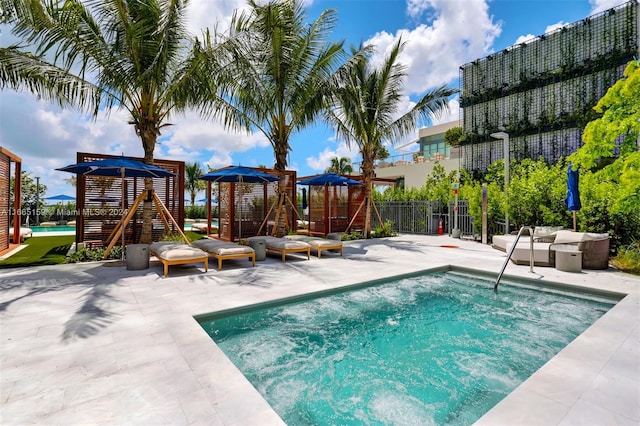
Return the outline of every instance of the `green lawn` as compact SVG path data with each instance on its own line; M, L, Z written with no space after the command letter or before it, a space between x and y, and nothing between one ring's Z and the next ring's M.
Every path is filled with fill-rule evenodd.
M76 239L74 235L62 236L30 237L23 243L28 246L10 257L0 261L0 269L30 266L60 264L65 263L67 252ZM189 231L184 232L190 241L194 241L203 237L204 235Z
M14 254L10 257L0 261L0 268L8 268L43 265L48 265L64 263L68 251L75 240L75 236L70 235L66 236L34 237L27 238L24 243L27 247Z

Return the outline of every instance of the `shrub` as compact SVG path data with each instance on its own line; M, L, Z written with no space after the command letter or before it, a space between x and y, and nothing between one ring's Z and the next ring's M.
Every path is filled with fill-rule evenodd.
M66 258L66 263L72 263L85 262L98 261L102 260L105 250L104 248L89 250L84 248L77 251L70 256ZM116 245L109 253L107 260L116 260L122 258L122 248Z

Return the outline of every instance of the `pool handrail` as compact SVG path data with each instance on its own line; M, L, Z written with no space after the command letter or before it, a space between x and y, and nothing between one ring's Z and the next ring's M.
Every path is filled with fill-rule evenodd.
M530 243L530 272L533 272L534 258L534 246L533 231L533 227L528 226L524 226L520 228L520 229L508 253L504 263L500 272L494 285L494 292L497 292L499 283L505 270L508 263L516 247L520 237L525 229L529 229Z

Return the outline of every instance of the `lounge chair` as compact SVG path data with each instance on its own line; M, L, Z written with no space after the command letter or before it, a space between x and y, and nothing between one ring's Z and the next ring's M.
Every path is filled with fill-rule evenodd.
M280 254L284 263L287 254L296 253L307 253L307 259L310 259L310 251L311 247L308 243L301 241L288 240L288 239L269 236L257 236L248 238L249 242L253 239L263 239L265 242L267 252L268 251L276 252Z
M205 272L208 272L208 254L202 250L180 242L154 242L149 247L150 254L156 257L164 266L164 276L168 277L168 266L173 265L195 263L200 262L204 263Z
M255 266L256 256L253 248L235 243L222 241L209 238L202 238L191 243L191 245L204 251L213 257L218 260L218 270L222 269L222 260L240 258L247 258L252 261L252 266Z
M319 259L323 250L338 250L341 257L343 254L343 245L341 241L337 240L331 240L318 237L314 237L305 235L289 235L284 238L294 241L302 241L308 243L311 247L311 249L315 250Z
M31 228L25 227L21 227L19 231L20 242L22 242L28 237L32 237L33 232ZM14 228L10 226L9 231L9 237L13 237L14 233Z
M207 233L208 225L205 223L192 223L191 226L191 231L201 233Z

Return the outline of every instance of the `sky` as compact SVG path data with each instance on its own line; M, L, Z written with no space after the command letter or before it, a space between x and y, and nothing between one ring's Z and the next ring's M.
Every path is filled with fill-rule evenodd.
M407 68L404 97L398 116L407 111L426 91L442 85L459 89L459 66L623 3L616 0L306 0L308 20L313 21L326 9L336 9L337 21L331 39L335 41L344 40L345 46L367 44L377 47L372 63L380 63L392 45L401 37L406 46L400 59ZM0 94L0 145L22 158L22 168L47 187L46 196L64 194L75 196L75 188L65 181L72 175L54 169L76 162L76 152L84 152L143 157L143 149L125 111L115 108L100 113L95 119L79 112L40 101L31 93L2 90ZM273 148L262 134L231 133L218 122L203 119L194 112L171 116L172 126L165 128L154 153L155 158L198 162L204 170L234 165L272 167L274 163ZM290 137L289 169L296 170L299 177L322 173L330 164L332 158L345 156L356 162L360 160L357 150L344 144L326 124L319 122ZM194 35L199 35L205 27L225 28L234 10L247 6L244 0L190 0L187 25ZM456 95L450 99L448 112L418 126L422 127L457 120L460 114L458 99ZM418 128L414 135L387 147L391 155L417 150L417 145L404 148L402 152L394 149L417 139ZM16 41L9 27L0 25L0 45L4 47Z

